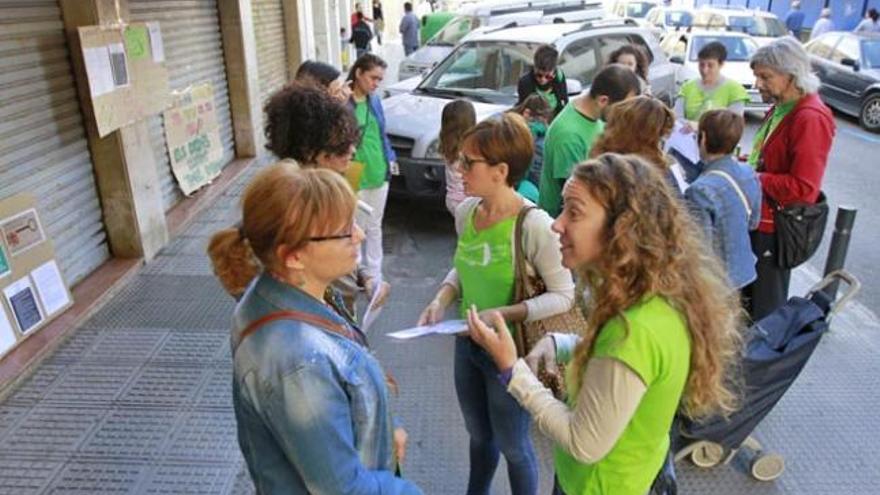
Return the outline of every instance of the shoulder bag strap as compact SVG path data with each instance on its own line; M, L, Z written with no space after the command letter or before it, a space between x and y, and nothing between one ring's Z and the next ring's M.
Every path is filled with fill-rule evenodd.
M366 342L361 339L352 331L344 325L337 323L325 318L309 313L298 311L277 311L266 315L250 323L242 332L239 341L239 346L249 336L268 323L279 320L294 320L304 322L324 329L330 332L344 337L359 344L366 346Z
M529 211L536 207L525 204L520 210L517 216L514 228L514 295L516 302L522 302L526 297L526 289L528 282L528 275L526 267L526 259L524 247L524 242L523 227L524 221ZM525 344L525 339L522 325L518 325L518 330L513 335L517 350L518 356L524 356Z
M707 173L720 176L726 179L728 183L732 186L739 197L744 207L747 214L747 220L752 216L752 211L748 203L748 200L744 193L738 184L733 177L731 177L728 173L721 170L712 170Z

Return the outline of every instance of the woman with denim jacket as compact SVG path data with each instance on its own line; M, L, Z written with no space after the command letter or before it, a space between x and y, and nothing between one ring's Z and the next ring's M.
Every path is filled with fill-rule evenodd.
M520 114L508 113L482 122L464 133L459 161L466 195L470 196L458 206L455 215L458 240L452 268L432 301L422 313L418 324L433 324L442 319L446 308L460 297L459 313L462 317L472 304L483 312L500 311L508 322L540 320L569 310L573 303L574 286L571 273L561 265L558 237L550 230L551 218L545 211L536 209L528 212L523 220L521 242L524 256L545 283L547 292L524 301L514 301L515 222L522 208L533 205L518 194L514 188L524 176L532 160L533 148L529 129ZM468 495L487 495L501 454L506 458L511 494L516 495L535 495L538 484L537 460L529 434L529 416L497 381L491 358L468 338L456 337L454 368L455 387L466 428L470 438Z
M349 104L356 118L361 134L353 160L364 165L358 190L359 198L372 208L372 213L366 216L361 223L366 235L364 250L364 262L368 276L376 280L382 280L382 223L387 199L392 168L396 167L396 155L392 148L385 130L385 117L380 97L375 93L384 78L387 63L376 55L368 53L359 57L350 70L348 78L352 93Z
M701 173L685 192L686 202L696 222L702 229L707 242L725 265L730 283L739 290L757 278L755 266L757 259L751 249L750 232L756 230L760 221L761 189L756 174L750 167L735 160L733 154L742 135L744 124L743 117L724 108L705 112L699 120L698 133L701 161Z
M211 258L225 263L215 263L215 271L220 279L254 277L235 310L231 340L234 364L232 393L240 447L259 494L421 494L417 486L393 474L404 456L406 435L402 429L393 430L385 372L367 348L364 336L339 309L338 299L327 293L332 281L354 269L364 233L353 222L356 199L344 178L328 169L299 170L291 163L280 162L263 170L251 181L243 197L243 221L240 228L220 231L212 237Z

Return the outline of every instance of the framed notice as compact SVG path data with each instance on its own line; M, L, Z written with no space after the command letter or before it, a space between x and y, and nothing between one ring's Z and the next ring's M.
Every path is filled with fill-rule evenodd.
M10 218L0 220L0 231L12 257L20 255L45 241L45 236L37 214L36 209L32 208L15 215Z
M28 276L16 281L2 290L9 307L12 311L21 333L25 333L42 323L44 318L43 313L37 300L37 296Z
M0 279L9 276L11 273L11 266L5 249L2 242L0 242Z

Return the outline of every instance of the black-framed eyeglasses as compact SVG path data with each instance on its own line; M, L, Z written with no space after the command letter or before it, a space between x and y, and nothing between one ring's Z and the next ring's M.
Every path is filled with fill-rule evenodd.
M489 164L489 162L483 158L470 158L463 153L459 155L459 166L462 171L471 171L475 163L484 163Z
M352 240L355 234L355 230L352 226L347 233L331 235L323 236L319 236L309 237L308 240L312 242L322 242L327 241L347 239Z

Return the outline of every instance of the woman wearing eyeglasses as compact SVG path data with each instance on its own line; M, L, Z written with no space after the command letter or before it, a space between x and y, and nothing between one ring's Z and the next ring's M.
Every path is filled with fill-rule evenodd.
M527 261L546 284L547 292L525 301L514 301L514 229L517 217L523 207L534 207L514 190L531 164L533 148L530 130L519 114L506 113L498 118L484 121L467 131L462 138L461 156L458 161L467 198L456 208L455 217L458 240L452 268L435 297L422 313L418 324L433 324L441 320L447 307L460 297L459 314L462 318L473 304L480 312L499 311L508 322L534 321L568 311L573 303L574 286L570 272L562 267L558 236L550 230L552 220L544 210L533 209L526 214L522 227L522 248ZM488 494L501 453L505 456L512 495L534 495L537 490L538 469L536 457L529 435L529 417L523 408L508 394L496 377L497 372L490 357L466 336L456 337L454 370L456 391L470 440L470 466L467 494Z
M260 171L244 192L241 228L220 231L212 238L212 258L227 261L215 272L226 286L228 279L254 279L236 308L231 339L233 358L233 399L240 447L259 494L321 493L406 494L422 493L414 484L393 475L405 452L406 433L400 428L393 431L385 373L368 350L363 334L338 310L338 299L329 294L330 283L354 269L364 233L353 221L356 199L342 175L327 169L298 170L294 164L281 162Z

